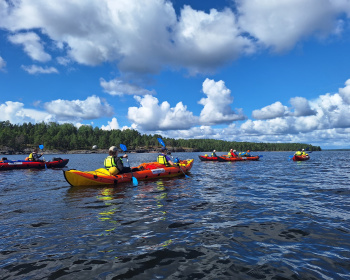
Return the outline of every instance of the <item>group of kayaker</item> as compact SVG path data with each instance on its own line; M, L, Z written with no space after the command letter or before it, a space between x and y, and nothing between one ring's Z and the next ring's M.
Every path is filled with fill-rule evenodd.
M245 157L249 157L251 156L250 151L251 150L247 150L247 152L245 152L237 154L237 151L232 149L230 149L230 151L228 153L227 157L240 157L238 156ZM211 157L217 157L216 150L213 150L212 155L211 153Z
M127 159L129 155L125 154L121 156L118 156L118 148L115 146L111 146L109 149L109 155L105 158L104 163L105 168L110 171L110 173L114 175L133 172L137 171L141 171L137 168L135 168L131 169L130 167L125 167L123 163L123 159ZM178 160L176 159L174 160L170 157L171 153L164 147L162 147L159 154L157 158L157 162L166 166L173 166L178 165L176 161Z

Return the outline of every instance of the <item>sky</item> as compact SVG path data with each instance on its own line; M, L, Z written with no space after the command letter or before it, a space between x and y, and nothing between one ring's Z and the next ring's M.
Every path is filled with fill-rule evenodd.
M88 125L106 130L132 128L143 134L159 134L165 137L191 139L217 139L229 141L280 143L304 143L320 146L324 149L350 148L350 0L175 0L171 1L159 0L0 0L0 121L9 121L13 124L49 122L71 123L78 127Z

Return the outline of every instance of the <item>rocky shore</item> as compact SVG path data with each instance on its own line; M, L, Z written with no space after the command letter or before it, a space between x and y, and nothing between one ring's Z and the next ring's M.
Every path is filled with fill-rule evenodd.
M55 149L49 150L44 148L41 152L39 149L40 154L42 151L44 154L48 154L52 155L57 154L94 154L92 153L101 154L108 154L108 149L92 149L88 150L84 149L80 150L65 150ZM25 149L21 151L6 147L0 147L0 156L5 155L29 155L32 151L32 149ZM160 149L151 148L153 149L147 149L140 148L136 149L128 150L127 153L158 153ZM172 152L195 152L198 150L192 149L176 148L168 147L168 150Z

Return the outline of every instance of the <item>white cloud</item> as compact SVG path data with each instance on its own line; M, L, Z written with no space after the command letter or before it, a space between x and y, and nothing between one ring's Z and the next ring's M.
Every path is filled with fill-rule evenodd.
M312 35L325 35L337 31L337 18L344 10L349 3L347 0L334 1L324 0L286 0L282 1L260 0L238 0L238 10L240 14L239 23L242 28L256 38L262 44L266 47L271 47L276 51L282 51L290 49L300 40Z
M53 67L43 67L35 65L27 66L22 65L21 68L30 74L44 74L59 73L57 69Z
M83 120L99 118L103 116L110 116L113 114L113 110L111 106L105 101L94 95L89 97L85 100L73 100L71 101L58 99L44 104L45 109L51 114L55 114L57 121L68 121L75 122Z
M250 40L241 35L242 31L236 24L236 17L230 9L226 9L220 12L212 8L208 14L202 11L197 11L186 5L181 12L178 22L174 29L174 42L177 48L177 63L181 62L181 64L190 68L191 72L196 72L214 68L236 58L245 53L249 53L253 52L254 46Z
M109 81L109 82L106 81L102 78L100 78L100 84L106 93L113 95L121 96L125 94L130 95L144 95L148 94L153 95L157 93L153 90L151 91L140 87L136 85L130 84L124 82L120 79L117 78Z
M24 49L25 52L34 60L41 62L46 62L51 60L51 56L47 53L44 50L43 46L40 42L40 38L36 33L32 32L27 32L29 33L19 33L8 37L9 41L15 44L18 44L23 45Z
M144 97L136 96L134 97L136 101L140 103L140 107L129 107L128 113L128 117L130 121L135 123L131 126L140 130L152 131L160 129L162 130L181 129L187 129L191 127L197 123L197 117L193 116L193 112L187 111L187 107L182 104L182 102L177 103L175 107L171 108L169 102L164 102L159 105L158 99L150 95L145 95Z
M290 101L291 105L294 107L294 113L291 113L295 116L308 116L315 115L316 113L316 111L312 109L311 108L309 103L307 99L302 97L294 97L296 98L291 98Z
M283 106L281 102L278 101L274 103L263 108L258 110L254 110L252 113L252 117L256 119L262 120L278 118L279 117L283 117L286 113L288 110L289 109L285 106Z
M350 79L348 79L345 83L346 86L344 88L340 88L339 90L339 94L342 98L346 104L350 104Z
M6 66L6 62L0 55L0 71L4 71L4 70Z
M0 121L7 121L7 120L14 124L21 124L25 122L30 122L34 123L44 121L55 121L54 116L43 111L29 109L25 109L23 103L17 102L8 101L3 104L0 104L0 110L2 113L0 116Z
M120 129L117 119L115 117L110 121L108 121L108 125L104 126L103 124L101 127L102 130L115 130Z
M214 81L207 78L203 83L203 93L207 95L207 98L202 98L198 103L204 106L201 112L200 117L200 122L204 125L210 125L224 123L229 123L233 121L246 119L242 112L242 110L238 110L238 114L234 112L231 108L231 103L233 103L233 97L231 97L231 91L227 88L222 80L217 82Z
M186 4L177 16L170 1L156 0L141 1L133 0L122 0L116 1L104 0L76 1L62 0L57 3L53 1L39 0L11 1L0 0L0 28L11 32L10 40L14 43L23 45L25 51L33 59L44 62L51 59L50 54L46 53L40 37L32 30L39 30L51 45L47 50L58 50L64 52L61 56L81 64L96 65L106 62L117 62L119 70L124 73L153 74L167 67L186 68L192 73L211 71L243 55L253 53L262 48L272 48L277 51L289 49L307 36L322 35L326 36L333 33L341 34L344 14L350 15L348 0L287 0L281 1L259 0L237 0L237 12L227 8L220 11L212 9L208 12L195 10ZM68 61L60 59L61 64Z

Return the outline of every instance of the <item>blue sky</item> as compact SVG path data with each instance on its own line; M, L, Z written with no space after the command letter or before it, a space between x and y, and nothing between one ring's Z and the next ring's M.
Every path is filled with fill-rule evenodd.
M45 122L72 123L77 126L92 125L106 130L132 128L147 134L157 133L166 137L181 138L211 138L232 141L271 142L292 142L307 143L327 148L350 148L350 0L235 0L208 1L162 0L90 0L62 1L30 0L16 1L0 0L0 121L9 120L13 124Z

